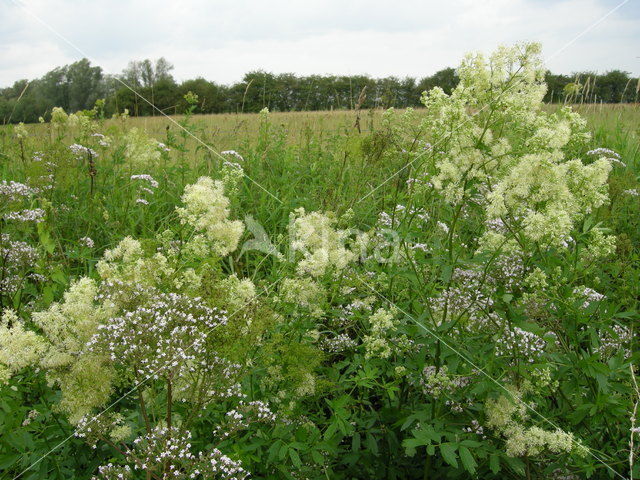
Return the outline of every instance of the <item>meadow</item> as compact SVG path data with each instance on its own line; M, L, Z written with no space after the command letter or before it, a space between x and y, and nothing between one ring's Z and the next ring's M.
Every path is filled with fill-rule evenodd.
M544 105L544 71L536 44L465 57L458 68L460 83L449 96L436 87L423 95L421 109L194 115L197 97L186 95L187 110L180 116L102 118L100 109L74 114L55 108L50 122L0 128L0 479L359 479L524 478L528 479L635 478L640 477L636 332L639 288L640 111L637 104Z

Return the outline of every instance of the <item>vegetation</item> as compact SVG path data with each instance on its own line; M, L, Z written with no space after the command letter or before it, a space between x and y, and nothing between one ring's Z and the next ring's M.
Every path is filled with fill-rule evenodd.
M182 115L171 119L116 117L106 120L99 107L71 114L53 107L49 123L0 128L0 471L5 479L162 479L166 478L261 479L551 478L556 479L638 477L637 332L640 263L638 106L544 106L546 86L538 45L528 44L465 57L456 71L460 82L448 93L435 86L422 95L423 109L310 113L196 116L202 98L187 91Z

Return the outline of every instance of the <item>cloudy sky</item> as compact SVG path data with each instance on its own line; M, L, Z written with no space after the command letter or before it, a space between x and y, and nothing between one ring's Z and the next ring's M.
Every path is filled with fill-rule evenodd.
M57 66L73 62L85 56L109 73L119 73L131 59L166 57L175 65L174 76L179 80L200 76L222 83L238 81L246 71L258 69L276 72L390 75L423 77L447 66L455 66L465 52L475 50L489 51L499 44L527 40L542 41L548 66L554 72L569 73L579 70L605 71L616 68L640 74L640 0L602 0L323 0L261 0L152 0L0 0L0 86L6 86L21 78L37 77Z

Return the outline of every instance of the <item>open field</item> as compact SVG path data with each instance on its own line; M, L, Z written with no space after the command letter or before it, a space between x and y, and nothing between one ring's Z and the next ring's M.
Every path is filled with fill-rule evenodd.
M356 118L360 115L361 129L363 133L370 133L380 127L380 120L384 110L362 110L358 112L345 110L332 111L290 112L272 112L270 116L272 123L282 127L285 132L288 141L294 143L304 141L305 137L310 135L322 138L336 134L354 135L357 131L355 126ZM260 114L213 114L211 115L193 115L194 121L199 124L210 140L220 149L238 147L247 139L255 140L259 130ZM597 135L615 132L637 134L640 122L640 104L585 104L571 106L587 119L590 127ZM140 117L132 120L134 125L140 126L159 140L165 136L167 126L175 129L175 124L165 117ZM543 105L545 111L553 111L559 109L559 105ZM179 121L182 116L170 116L172 120ZM418 118L423 113L423 109L416 109Z
M0 137L0 478L49 479L247 479L429 479L452 478L601 479L638 477L637 414L640 392L636 383L638 306L640 291L640 111L638 105L578 105L571 109L541 104L541 87L535 46L505 51L486 65L467 65L451 98L432 91L425 108L412 111L346 111L197 116L188 111L172 120L160 117L102 119L56 111L51 123L1 127Z

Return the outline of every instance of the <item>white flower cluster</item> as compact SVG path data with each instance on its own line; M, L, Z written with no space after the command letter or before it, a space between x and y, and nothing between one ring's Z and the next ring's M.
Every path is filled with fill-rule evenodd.
M276 421L276 416L271 410L267 403L260 401L256 401L246 402L241 400L235 409L228 411L225 416L225 422L214 429L213 434L221 438L227 438L239 430L247 429L251 423L256 422L272 423Z
M96 132L91 135L93 137L97 139L99 145L103 147L109 147L110 145L110 139L104 135Z
M595 350L603 359L607 359L615 355L619 352L623 352L625 359L629 358L632 352L630 347L633 339L632 330L628 327L616 324L613 324L610 329L602 329L599 333L599 344Z
M160 185L159 184L151 175L147 174L134 174L136 175L131 175L131 180L142 180L148 182L149 186L152 188L156 188Z
M133 478L133 474L129 465L119 466L121 465L115 465L112 463L107 463L109 464L98 466L98 475L92 477L92 480L128 480Z
M99 326L98 331L86 345L90 351L107 354L115 362L135 366L137 374L144 378L151 377L156 379L160 376L172 376L178 377L186 372L202 369L200 363L215 356L209 349L207 341L212 330L226 323L227 319L224 313L207 307L201 299L172 293L168 294L150 291L148 295L152 299L118 317L112 318L106 323Z
M37 250L25 242L12 240L8 234L0 234L0 257L3 261L3 267L0 273L0 295L10 295L16 292L22 282L23 274L36 263L39 257Z
M220 151L221 155L226 155L233 156L239 160L239 161L244 162L244 159L237 151L233 150L227 150L225 151Z
M84 236L86 237L81 237L78 241L78 243L82 246L86 247L90 249L94 248L94 242L90 237Z
M45 216L45 211L39 207L34 209L27 209L9 212L4 215L4 219L9 221L28 222L32 222L39 223L43 221Z
M612 163L616 163L622 166L622 167L626 167L626 165L621 159L620 155L616 152L610 149L600 147L587 152L587 155L595 157L600 158L604 157Z
M419 379L419 383L425 394L437 398L443 395L448 395L466 387L471 383L471 377L465 376L450 376L446 365L439 368L429 365L424 367Z
M547 343L544 339L533 333L522 329L516 326L512 329L506 329L503 334L496 340L495 349L496 355L513 357L512 364L518 357L528 363L533 363L541 358L544 354Z
M145 174L137 174L130 176L131 180L140 180L146 182L148 186L144 187L140 187L139 191L140 195L140 198L136 199L136 203L145 205L149 204L148 199L143 198L143 194L154 195L154 189L158 188L159 184L151 175Z
M329 353L338 354L346 351L351 350L357 346L357 341L351 338L348 334L344 333L340 333L330 337L323 338L320 344L323 350Z
M88 147L84 146L80 144L73 144L68 147L74 155L79 159L83 158L85 156L97 157L98 155L94 150Z
M594 290L585 286L576 287L573 291L573 294L578 297L582 300L582 308L585 309L589 307L592 303L599 302L605 299L606 297L605 295L601 294Z
M165 427L157 426L149 433L134 440L134 447L127 452L126 459L130 465L118 466L110 464L100 468L98 478L105 480L116 480L133 478L133 471L141 471L146 472L154 478L185 480L190 479L207 480L211 479L230 480L245 480L249 475L239 462L232 459L215 448L210 451L197 454L192 453L191 433L175 427Z
M493 290L487 280L485 272L477 269L461 269L454 270L450 287L442 292L438 297L431 299L434 310L442 315L446 312L449 318L466 316L467 320L466 325L468 329L475 330L490 327L501 321L492 310L494 302L493 297Z
M26 185L18 182L2 180L0 183L0 197L4 197L3 202L13 202L23 198L26 198L39 193L39 189L32 187Z
M483 438L481 439L486 439L486 435L484 433L484 428L479 423L476 419L473 419L470 426L462 428L464 429L462 430L468 433L473 433L481 437Z

